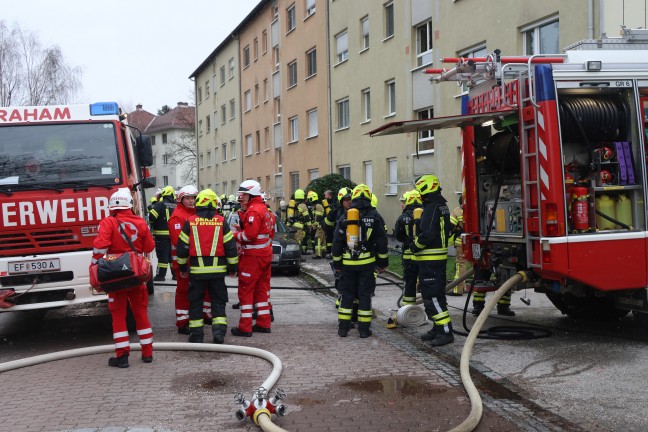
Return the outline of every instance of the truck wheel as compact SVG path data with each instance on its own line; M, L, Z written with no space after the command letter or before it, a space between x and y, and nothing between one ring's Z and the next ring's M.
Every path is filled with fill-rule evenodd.
M609 297L598 298L594 297L578 297L571 294L566 294L546 293L550 301L564 314L574 319L579 319L591 321L612 321L620 319L627 315L630 311L617 309L613 298Z

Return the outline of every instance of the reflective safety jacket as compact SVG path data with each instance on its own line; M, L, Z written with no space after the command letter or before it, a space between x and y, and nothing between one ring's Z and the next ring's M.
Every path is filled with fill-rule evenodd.
M171 244L171 256L172 262L177 262L177 244L185 222L187 221L190 216L195 215L195 208L188 208L181 204L178 204L174 210L168 222L169 236Z
M325 215L325 211L323 205L318 202L311 206L312 216L312 227L316 229L322 226L324 221Z
M335 227L340 218L344 215L345 211L343 206L339 205L330 211L326 216L324 220L324 228L327 236L332 234Z
M120 230L118 223L120 224L125 232L129 237L136 251L145 253L149 253L156 247L145 219L133 214L130 209L112 211L110 216L105 218L100 222L97 237L94 239L92 263L95 264L97 260L106 254L115 254L133 251Z
M450 212L445 199L438 191L425 196L423 206L424 210L419 223L419 232L410 246L413 261L436 261L447 260L448 245L451 229L450 216Z
M411 259L412 254L409 249L414 237L414 229L415 223L413 215L414 209L421 206L413 204L405 207L402 213L397 220L394 227L394 235L397 240L402 243L403 259Z
M304 202L300 202L297 206L292 227L293 227L299 230L303 230L308 229L312 226L312 222L310 214L307 206Z
M162 200L155 204L149 213L149 223L151 224L152 234L155 236L169 236L168 223L170 217L177 205L177 203L173 201L173 197L169 196L165 196Z
M375 267L384 268L388 266L388 242L383 219L379 214L370 204L369 200L360 199L352 204L351 208L358 208L360 212L359 221L359 241L354 250L350 250L346 240L347 218L346 213L341 217L336 226L333 237L332 252L333 263L336 268L347 270L362 270L371 269Z
M452 225L452 236L451 241L453 240L456 245L462 243L461 239L461 235L463 232L464 221L463 214L463 207L464 206L460 205L453 210L450 216L450 221Z
M236 244L229 226L222 216L217 214L214 209L202 209L197 210L195 215L190 216L184 224L177 246L177 261L181 272L186 272L188 262L191 276L200 279L211 279L225 276L229 272L237 272L238 262L238 257L236 249Z
M235 234L235 239L241 246L242 254L246 255L261 256L272 256L272 240L274 236L275 226L275 219L273 214L269 210L260 197L255 196L249 200L246 212L240 218L239 229Z

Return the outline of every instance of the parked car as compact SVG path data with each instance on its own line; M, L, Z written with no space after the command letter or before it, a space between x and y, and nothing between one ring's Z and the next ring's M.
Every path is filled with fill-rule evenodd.
M300 245L292 236L285 224L281 219L277 219L275 227L275 234L272 247L273 248L272 265L272 270L284 270L292 274L299 274L300 270L301 256L301 249ZM239 218L238 213L233 213L229 215L228 220L230 227L234 224L239 224Z

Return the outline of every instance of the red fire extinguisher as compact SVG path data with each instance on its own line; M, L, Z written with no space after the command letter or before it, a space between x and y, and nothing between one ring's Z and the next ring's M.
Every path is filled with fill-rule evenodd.
M572 226L575 231L585 231L589 230L589 198L588 189L585 187L571 187L571 212Z

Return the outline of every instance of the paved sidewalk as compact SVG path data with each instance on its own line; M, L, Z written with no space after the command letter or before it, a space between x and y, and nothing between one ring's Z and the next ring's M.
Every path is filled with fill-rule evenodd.
M337 320L333 297L328 289L317 290L275 289L272 295L275 318L271 334L256 334L251 338L226 337L225 344L252 346L271 351L282 360L284 369L277 386L286 390L288 414L274 422L289 431L445 431L457 425L469 414L470 404L460 383L457 368L406 332L384 329L384 320L398 297L398 286L378 286L374 305L378 316L373 323L374 337L360 340L355 330L346 339L336 336ZM248 398L272 370L270 364L261 359L233 354L158 351L152 364L140 363L138 352L132 352L130 369L117 369L106 367L106 354L59 361L2 373L3 412L8 413L0 424L0 431L99 431L103 432L200 431L248 431L260 429L248 420L239 423L235 418L234 394L242 391ZM476 431L567 431L558 423L534 418L534 410L514 399L498 400L484 395L485 413ZM186 342L186 336L178 335L172 321L173 287L156 289L151 316L157 342ZM297 283L304 288L334 283L326 260L315 261L307 257L303 269L313 276L300 279L273 276L273 286L287 288ZM236 325L239 313L228 306L229 328ZM230 288L230 299L236 299L235 290ZM228 279L228 285L235 285L236 280Z

